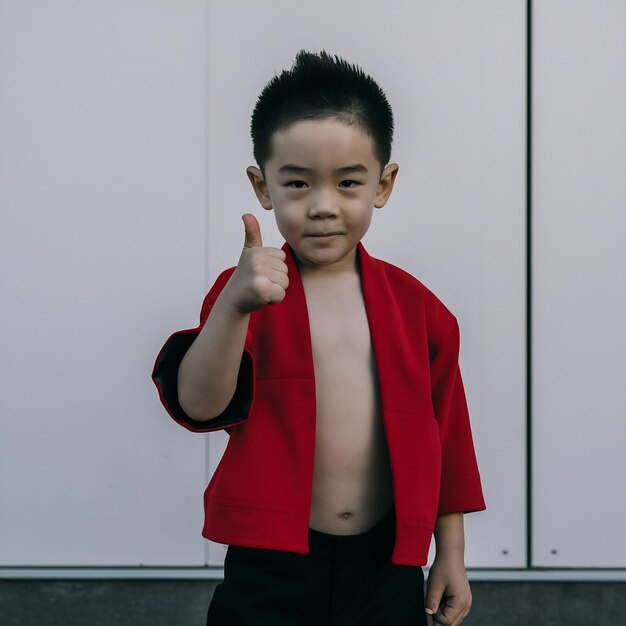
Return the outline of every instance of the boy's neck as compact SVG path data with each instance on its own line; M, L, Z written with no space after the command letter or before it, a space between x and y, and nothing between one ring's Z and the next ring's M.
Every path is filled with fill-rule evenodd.
M339 262L331 266L319 267L306 263L300 259L296 252L292 249L294 260L299 271L302 279L311 279L318 278L321 280L344 277L349 275L360 274L360 258L356 246L347 257Z

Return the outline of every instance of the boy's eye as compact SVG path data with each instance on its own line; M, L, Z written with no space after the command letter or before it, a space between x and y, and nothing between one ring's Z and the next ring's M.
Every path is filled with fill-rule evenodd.
M303 187L299 185L306 185L305 181L299 180L295 180L287 183L286 186L291 187L292 185L296 185L296 186L291 188L299 189L302 189Z
M358 186L360 183L356 181L352 180L345 180L341 182L341 184L346 183L351 183L353 184L349 187L344 187L347 188L354 188L354 186Z

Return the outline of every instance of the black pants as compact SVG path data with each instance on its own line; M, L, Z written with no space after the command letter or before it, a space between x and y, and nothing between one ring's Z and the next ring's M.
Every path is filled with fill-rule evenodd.
M421 566L393 565L390 559L395 537L395 512L393 506L383 520L367 531L356 535L333 535L309 529L310 554L303 555L290 552L229 545L225 557L223 582L216 586L208 611L206 626L427 626L424 608L424 576Z

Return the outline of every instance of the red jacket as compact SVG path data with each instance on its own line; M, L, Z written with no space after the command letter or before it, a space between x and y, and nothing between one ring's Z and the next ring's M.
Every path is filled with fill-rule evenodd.
M180 361L203 326L218 295L235 268L223 271L203 301L199 327L173 332L160 351L151 374L165 408L178 423L195 433L225 429L230 436L224 454L204 493L205 521L202 536L215 542L307 554L314 457L316 402L313 359L304 289L290 246L283 244L290 281L284 301L251 312L235 395L223 413L209 422L197 422L186 415L177 400L177 372ZM462 379L458 363L460 343L458 320L426 286L402 269L370 256L360 242L357 247L360 260L362 287L379 378L383 419L392 470L397 533L391 560L393 564L425 565L437 515L449 512L471 512L485 509Z

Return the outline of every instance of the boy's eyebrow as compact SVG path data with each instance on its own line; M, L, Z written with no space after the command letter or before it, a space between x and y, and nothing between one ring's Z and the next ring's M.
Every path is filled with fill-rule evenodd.
M360 172L364 173L368 172L367 168L361 163L345 166L334 170L332 174L356 173ZM312 169L293 164L285 164L278 169L279 173L287 172L300 173L313 173Z

